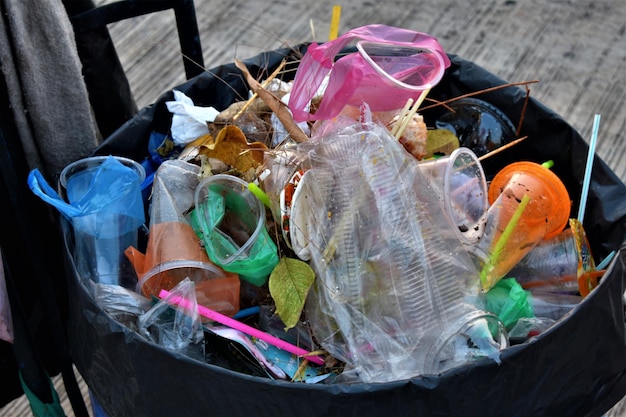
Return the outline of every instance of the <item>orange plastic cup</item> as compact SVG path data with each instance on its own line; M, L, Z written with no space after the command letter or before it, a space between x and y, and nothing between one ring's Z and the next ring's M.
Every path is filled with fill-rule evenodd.
M187 277L195 283L197 303L226 315L232 315L239 311L240 287L240 282L238 274L227 272L211 262L199 239L189 224L182 222L173 221L153 224L150 229L147 251L145 255L131 246L124 252L135 268L139 279L137 284L136 291L148 297L157 296L162 289L170 290Z
M481 278L483 290L488 290L503 277L541 240L558 235L565 227L569 219L571 205L568 192L561 180L549 169L539 164L531 162L517 162L509 165L500 171L494 178L489 188L488 199L491 205L487 213L486 228L478 247L477 253L482 265Z
M551 238L562 232L568 223L571 209L571 202L567 189L557 175L547 168L537 163L524 161L513 163L502 169L493 179L488 190L488 199L490 204L494 203L502 193L506 192L508 196L512 195L519 199L526 193L531 197L531 201L526 210L526 218L530 217L546 223L546 233L544 238Z

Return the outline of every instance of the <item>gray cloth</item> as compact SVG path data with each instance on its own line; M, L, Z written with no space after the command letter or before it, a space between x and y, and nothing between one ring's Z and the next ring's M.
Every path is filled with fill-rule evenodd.
M12 315L10 307L8 295L4 270L4 265L2 261L2 251L0 247L0 339L13 344L14 335L13 328Z
M55 179L60 171L69 163L88 155L98 143L99 136L89 102L87 90L81 72L81 65L76 48L72 27L61 0L0 0L0 63L7 86L9 98L20 138L30 169L40 168L50 180Z

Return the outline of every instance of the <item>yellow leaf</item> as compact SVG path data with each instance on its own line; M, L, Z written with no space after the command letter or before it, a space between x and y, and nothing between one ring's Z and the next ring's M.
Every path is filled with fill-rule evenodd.
M257 168L263 161L265 151L268 149L266 145L260 142L248 143L245 135L238 126L229 125L221 129L217 135L214 142L210 141L202 142L199 153L208 157L218 159L242 172Z
M427 154L423 157L426 159L434 157L437 154L450 155L453 151L459 147L459 141L456 135L447 129L429 129L427 132Z
M276 312L286 326L285 330L295 327L302 313L308 292L315 279L315 274L308 264L300 260L291 258L283 257L279 262L272 272L269 279L269 289L276 306Z

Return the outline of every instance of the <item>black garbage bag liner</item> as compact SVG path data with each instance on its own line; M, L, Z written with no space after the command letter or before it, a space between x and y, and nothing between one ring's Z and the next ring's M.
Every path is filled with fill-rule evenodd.
M428 375L395 382L375 384L303 384L258 377L190 359L149 342L114 320L98 306L79 282L65 242L70 294L70 337L75 364L109 417L138 416L359 416L600 416L626 394L626 350L623 294L625 273L623 250L612 260L598 287L580 304L543 334L502 351L500 364L487 359L452 369L440 375ZM488 176L514 160L555 161L554 170L566 185L577 208L588 147L580 135L559 116L531 97L528 102L521 134L530 136L512 150L504 151L485 161L484 168ZM596 259L603 259L611 251L623 248L626 235L626 187L601 159L595 160L584 225ZM111 135L94 153L124 155L140 161L146 157L150 132L167 133L172 121L164 103L174 97L170 90ZM247 96L247 87L235 65L225 65L213 69L175 88L185 93L198 105L224 109L232 102ZM480 67L457 56L450 56L452 64L441 82L429 96L441 100L506 83ZM499 108L516 124L522 116L526 91L516 87L500 89L478 96ZM307 47L303 45L298 48L266 52L245 62L252 73L261 79L275 68L283 58L296 59ZM434 115L424 112L426 120Z

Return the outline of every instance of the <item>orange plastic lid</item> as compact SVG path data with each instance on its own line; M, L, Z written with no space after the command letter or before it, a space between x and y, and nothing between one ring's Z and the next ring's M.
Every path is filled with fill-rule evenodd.
M571 203L567 189L560 179L549 169L539 164L532 162L525 161L512 163L505 167L493 178L488 191L489 204L493 204L505 189L509 189L520 201L525 193L532 197L527 209L531 211L534 216L545 216L548 224L546 238L557 236L566 226L570 217Z

